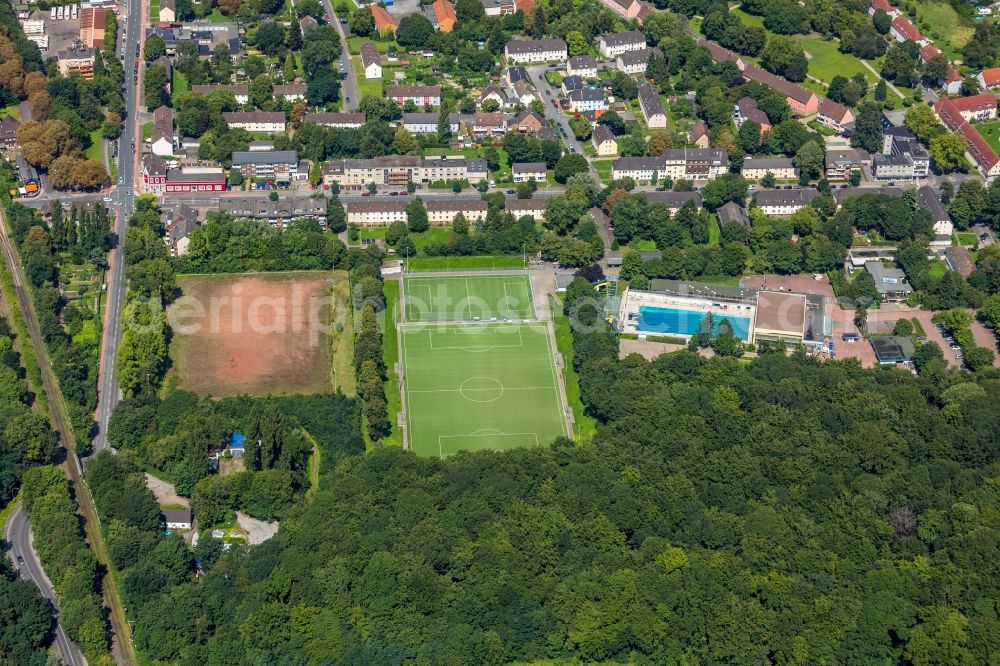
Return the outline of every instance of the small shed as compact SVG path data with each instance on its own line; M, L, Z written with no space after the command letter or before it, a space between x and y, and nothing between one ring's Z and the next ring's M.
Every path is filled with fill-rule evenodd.
M912 341L908 338L897 336L871 337L870 342L879 364L882 365L893 365L901 363L908 363L911 359L913 354L914 348Z
M245 435L240 433L234 433L230 435L228 443L228 453L235 458L239 458L243 457L245 450Z

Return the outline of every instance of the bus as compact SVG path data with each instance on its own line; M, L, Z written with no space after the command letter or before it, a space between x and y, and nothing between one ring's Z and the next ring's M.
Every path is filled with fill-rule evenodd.
M57 17L57 9L56 7L52 7L50 11L50 20L54 21Z
M58 19L63 21L66 17L65 12L65 7L61 5L58 9Z
M73 20L78 18L78 5L71 5L71 12Z

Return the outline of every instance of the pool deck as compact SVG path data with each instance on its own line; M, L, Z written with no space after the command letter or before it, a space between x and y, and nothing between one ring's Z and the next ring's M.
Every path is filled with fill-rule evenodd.
M754 306L729 302L716 302L700 297L687 298L652 292L627 290L622 298L619 316L621 330L628 333L662 335L671 335L688 339L692 334L670 331L641 330L637 328L640 308L645 307L678 310L712 315L719 318L743 319L747 320L747 336L744 341L752 342L756 312Z

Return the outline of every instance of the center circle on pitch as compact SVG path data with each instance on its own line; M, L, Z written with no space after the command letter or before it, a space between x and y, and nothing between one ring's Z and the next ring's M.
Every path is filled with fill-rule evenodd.
M471 401L476 402L491 402L500 398L503 393L503 384L498 380L491 377L473 377L464 381L460 386L460 392L462 396Z

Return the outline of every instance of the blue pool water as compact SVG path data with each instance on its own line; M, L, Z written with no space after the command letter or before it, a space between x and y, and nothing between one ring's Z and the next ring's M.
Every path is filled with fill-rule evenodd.
M640 306L638 321L636 327L638 331L666 334L674 334L690 336L698 333L707 313L699 311L649 306ZM713 312L713 335L717 335L720 322L725 318L730 324L734 335L746 342L749 338L750 317L737 316L723 312Z

